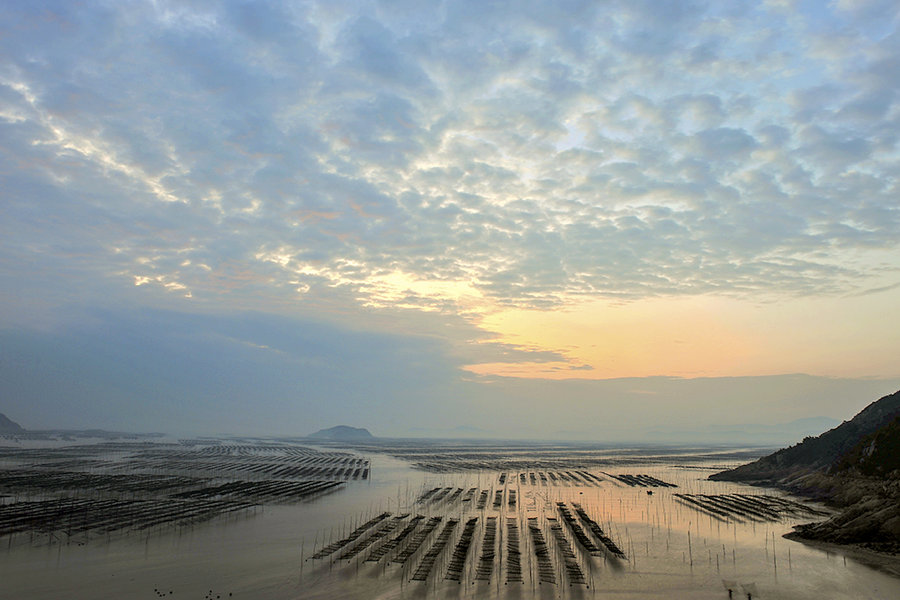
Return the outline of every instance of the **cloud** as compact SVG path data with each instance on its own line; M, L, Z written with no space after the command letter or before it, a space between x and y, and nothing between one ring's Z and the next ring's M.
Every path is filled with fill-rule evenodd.
M196 307L314 315L319 311L363 325L376 309L398 314L434 312L474 324L496 307L553 308L590 296L622 299L715 293L742 297L852 294L884 286L885 269L872 257L896 251L900 214L896 201L897 87L897 9L850 10L846 4L781 11L775 4L742 6L700 2L532 3L447 2L431 9L377 2L288 4L228 2L207 6L174 2L136 2L72 8L64 4L7 3L0 10L6 33L0 40L0 188L0 280L14 323L29 307L126 303L164 307L188 298Z
M0 330L0 376L4 382L4 412L29 428L104 428L114 430L160 431L175 435L226 433L302 435L338 423L367 427L379 436L404 435L412 428L446 429L481 422L492 436L549 439L559 428L580 430L579 439L607 441L684 441L681 431L693 432L690 442L713 439L719 429L747 423L775 424L814 414L845 420L872 401L900 386L897 380L841 379L795 375L756 377L683 379L670 377L551 381L482 376L469 379L458 376L460 361L448 343L432 335L365 332L306 319L277 317L258 313L195 314L172 311L119 309L78 313L77 323L43 332L26 329ZM551 355L524 355L517 348L504 347L503 358L554 360ZM565 371L565 366L550 362L547 367ZM577 371L590 368L582 364L568 369ZM739 415L752 413L759 416L746 420Z
M82 314L79 325L41 334L11 330L3 330L3 377L8 404L32 413L31 421L59 427L122 427L127 423L143 423L142 427L168 431L261 431L303 434L356 415L358 422L384 429L394 420L411 422L411 410L439 414L447 398L434 392L452 380L453 370L445 355L444 343L430 337L367 333L304 320L276 318L259 314L201 315L163 311L128 312L123 311Z
M718 128L699 132L696 136L699 143L697 149L707 157L713 159L729 158L746 154L757 145L755 139L743 130L731 128Z

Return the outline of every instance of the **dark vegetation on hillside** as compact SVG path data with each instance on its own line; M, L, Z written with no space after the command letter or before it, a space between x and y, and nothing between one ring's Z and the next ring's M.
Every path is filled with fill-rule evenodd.
M892 423L900 414L900 390L871 404L852 419L816 437L808 437L798 444L778 451L741 467L713 475L711 479L719 480L772 482L797 474L803 474L820 470L833 472L843 460L854 452L862 441Z
M837 473L850 472L856 472L863 475L875 477L885 477L896 471L900 470L900 416L875 432L864 437L849 452L845 453L832 470Z
M798 444L737 468L712 475L710 479L736 481L776 486L823 501L841 509L840 513L826 521L797 527L792 537L844 544L855 544L883 552L900 553L900 391L871 404L852 419L817 437L808 437Z

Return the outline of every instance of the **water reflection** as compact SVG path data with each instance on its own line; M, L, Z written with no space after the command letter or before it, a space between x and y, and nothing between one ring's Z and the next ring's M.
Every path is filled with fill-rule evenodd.
M152 597L153 590L172 591L171 597L202 597L212 589L239 598L626 598L715 598L740 597L817 599L900 597L900 581L851 560L781 538L793 525L814 519L782 492L705 479L714 469L738 463L736 457L654 453L643 461L633 449L619 455L607 448L601 466L586 449L554 450L552 462L542 450L531 458L520 448L513 451L477 448L478 460L490 466L491 454L500 455L501 465L526 467L457 471L444 460L439 473L413 469L410 461L367 449L354 449L371 462L368 480L347 482L337 493L296 504L265 506L249 519L215 521L192 528L156 531L144 536L92 541L82 546L8 544L0 573L10 597L58 598L63 590L69 598ZM434 524L408 556L399 560L429 523ZM408 446L409 454L440 455L433 446L418 449Z

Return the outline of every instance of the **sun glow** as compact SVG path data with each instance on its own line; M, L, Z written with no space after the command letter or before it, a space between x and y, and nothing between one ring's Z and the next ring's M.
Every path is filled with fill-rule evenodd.
M444 303L452 303L454 310L464 314L484 304L484 298L470 281L458 280L442 280L420 279L398 270L384 275L378 275L367 278L361 286L368 296L367 305L377 307L390 306L404 308L413 308L426 311L439 310Z
M563 356L565 360L543 362L479 364L467 367L473 373L519 377L566 378L603 378L663 375L676 376L706 376L739 369L742 363L755 353L761 342L710 307L719 300L701 297L674 299L652 299L623 304L598 301L579 303L559 311L507 310L487 316L481 324L482 328L499 333L499 341L521 347L553 351Z
M522 349L555 352L558 359L545 361L496 362L467 365L466 369L475 374L513 377L598 379L647 376L714 377L767 375L796 372L847 377L896 376L898 367L889 363L890 349L896 342L883 324L900 298L900 291L896 290L865 296L817 299L804 298L776 303L754 303L731 298L704 296L647 299L626 303L591 301L573 304L562 310L546 311L514 309L500 311L484 317L479 326L498 335L492 342L509 344ZM839 340L846 347L859 351L848 360L847 354L830 351ZM859 314L854 322L841 321L840 314Z

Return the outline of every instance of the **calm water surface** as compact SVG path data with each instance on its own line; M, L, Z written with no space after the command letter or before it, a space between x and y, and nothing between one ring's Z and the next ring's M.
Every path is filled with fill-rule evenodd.
M381 454L366 454L372 461L371 479L349 483L338 491L302 504L267 507L250 516L226 518L196 526L90 540L84 545L57 543L34 545L21 535L5 540L0 566L0 599L174 598L248 598L257 599L344 598L656 598L679 599L727 598L726 584L733 587L736 599L747 597L743 590L755 590L754 598L816 599L837 598L900 598L900 581L838 554L831 554L781 538L793 525L813 519L787 516L773 522L723 520L685 505L672 494L764 494L783 496L780 492L709 480L710 465L724 466L720 460L686 466L680 456L641 463L631 455L631 464L585 469L604 480L599 485L522 485L516 470L507 470L507 483L500 485L500 471L431 474L413 469L409 463ZM407 513L461 520L426 582L409 581L413 570L424 554L425 547L404 566L387 562L365 562L365 552L351 560L310 560L310 555L327 543L341 538L365 521L384 511L394 515ZM556 502L578 503L626 553L627 559L588 555L563 528L588 585L569 585L562 550L551 542L548 519L559 518ZM505 583L507 553L499 550L490 581L474 580L488 516L502 524L512 518L519 526L523 583ZM422 493L435 487L489 490L488 505L479 511L475 502L416 503ZM546 537L557 584L540 583L534 544L527 531L528 518L535 518ZM478 517L460 583L444 579L451 555L467 519ZM647 474L679 487L630 487L603 474ZM505 491L503 504L495 510L492 500L497 489ZM506 545L504 527L498 528L499 549ZM509 490L516 491L517 504L509 506Z

